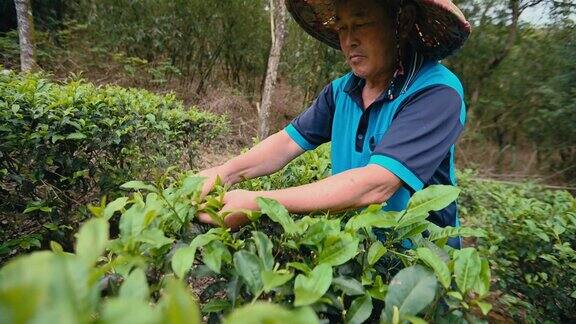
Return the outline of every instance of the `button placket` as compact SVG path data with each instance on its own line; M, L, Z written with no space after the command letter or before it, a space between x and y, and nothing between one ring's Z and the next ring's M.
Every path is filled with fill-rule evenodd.
M369 120L370 111L370 107L364 111L360 119L357 129L356 135L355 148L357 152L361 152L363 151L364 141L366 134L368 126Z

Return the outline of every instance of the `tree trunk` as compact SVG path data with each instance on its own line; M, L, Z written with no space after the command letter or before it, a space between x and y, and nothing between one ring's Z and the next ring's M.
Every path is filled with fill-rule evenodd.
M273 92L276 85L278 68L285 36L286 9L285 8L282 0L270 0L270 15L271 23L272 45L270 51L266 72L266 76L262 92L261 104L258 106L259 124L259 139L262 140L268 136L269 132L269 118Z
M20 49L21 69L24 73L30 71L35 67L35 53L33 37L34 29L32 11L31 5L29 0L15 0L15 5L17 16Z
M472 111L475 107L478 101L480 93L480 89L487 78L489 78L496 69L507 56L516 42L519 18L522 12L520 6L520 0L510 0L508 5L511 10L511 22L508 28L508 34L503 48L490 59L477 81L477 85L475 86L469 106L469 111Z

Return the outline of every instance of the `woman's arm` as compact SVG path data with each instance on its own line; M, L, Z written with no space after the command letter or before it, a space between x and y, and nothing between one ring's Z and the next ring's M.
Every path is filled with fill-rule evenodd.
M256 145L247 152L236 157L221 165L201 171L198 175L206 177L203 189L203 195L207 194L212 188L218 175L225 184L232 185L241 181L273 173L281 169L292 160L304 152L300 146L290 138L290 136L283 130L270 136Z
M241 209L256 210L260 209L256 201L257 196L275 199L293 213L307 213L320 210L339 211L363 207L372 204L385 202L401 187L402 183L396 176L386 169L380 166L371 164L365 167L353 169L313 183L284 189L269 191L258 191L236 190L228 192L224 198L224 206L222 211L232 211ZM236 229L249 221L242 212L234 212L225 218L226 226ZM213 223L210 217L202 213L198 218L205 223Z

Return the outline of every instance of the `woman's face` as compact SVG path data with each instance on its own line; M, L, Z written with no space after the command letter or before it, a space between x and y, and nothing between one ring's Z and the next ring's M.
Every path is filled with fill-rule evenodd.
M397 53L394 29L394 25L382 5L377 3L377 0L353 0L339 2L336 7L336 24L342 50L348 63L355 75L365 79L373 79L385 74L393 73Z

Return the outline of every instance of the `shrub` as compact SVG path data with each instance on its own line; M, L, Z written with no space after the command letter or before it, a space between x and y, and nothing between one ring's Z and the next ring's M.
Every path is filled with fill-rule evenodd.
M576 244L576 199L567 191L551 191L532 184L505 185L501 183L474 180L471 174L463 174L460 181L464 191L461 197L462 212L468 226L484 228L489 235L477 241L480 251L489 259L498 279L495 284L497 288L506 293L503 299L511 314L530 322L541 322L548 320L555 322L572 322L576 320L573 310L576 305L576 253L573 248Z
M100 87L81 81L71 81L66 84L56 84L40 74L18 74L5 71L0 77L0 200L5 211L51 213L59 217L65 217L103 192L112 194L121 183L133 178L145 178L172 165L181 165L187 168L193 167L196 146L211 140L224 132L226 123L223 118L199 110L194 107L187 108L172 94L161 96L142 90L126 89L115 86Z
M52 318L56 309L62 316L78 322L113 322L122 313L126 321L139 321L144 314L149 314L147 322L158 323L169 314L194 308L188 296L173 281L174 277L181 281L208 282L204 289L193 284L202 305L202 312L211 324L224 318L225 323L284 323L289 319L296 323L316 323L319 318L336 322L359 323L381 319L385 323L422 323L422 318L432 321L460 321L477 319L471 311L487 313L491 306L484 301L490 285L490 268L474 248L455 250L445 246L448 236L484 234L466 227L440 229L426 220L429 211L443 208L457 197L459 190L453 187L434 186L415 194L405 212L385 212L379 204L354 213L352 217L331 215L292 217L283 206L271 199L257 198L262 212L249 213L253 223L236 232L220 227L196 233L190 225L199 212L209 212L219 223L227 214L221 211L223 188L218 188L205 199L200 198L202 179L189 174L160 179L153 184L133 180L122 186L137 192L91 208L94 218L85 223L78 233L75 254L65 254L57 244L51 244L52 252L43 251L15 259L0 270L0 313L6 321L17 319ZM388 230L387 241L380 242L373 232L374 227ZM410 250L402 249L399 241L412 238L417 248ZM110 221L118 221L118 237L108 237ZM182 304L168 307L166 297L177 293ZM25 309L19 306L21 300L33 301ZM420 235L426 228L431 232L427 239ZM192 311L190 321L199 316Z

